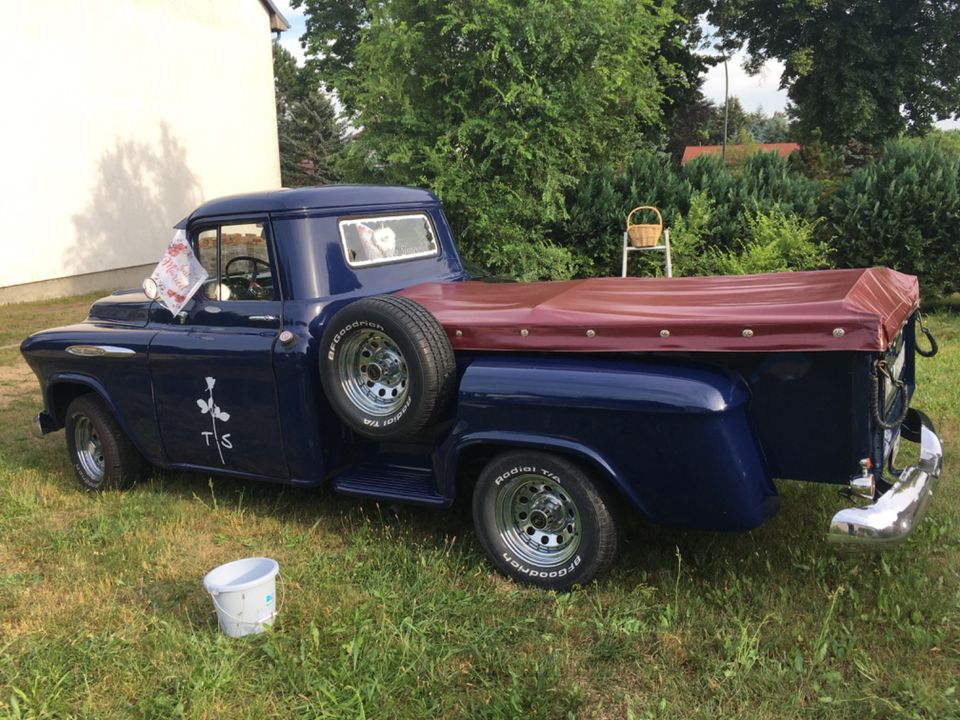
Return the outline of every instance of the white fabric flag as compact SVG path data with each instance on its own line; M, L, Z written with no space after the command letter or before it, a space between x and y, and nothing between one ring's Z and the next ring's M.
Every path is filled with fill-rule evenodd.
M150 277L144 281L144 289L147 294L176 315L210 276L196 258L187 240L183 230L177 230L164 255Z

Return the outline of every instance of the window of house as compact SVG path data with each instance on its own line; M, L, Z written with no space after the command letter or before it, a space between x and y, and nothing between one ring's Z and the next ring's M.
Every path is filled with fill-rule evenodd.
M245 223L240 224L228 224L201 230L197 236L197 257L210 276L204 288L204 294L208 299L224 301L239 300L275 300L275 287L268 249L265 223Z
M422 212L399 215L344 219L339 222L339 229L343 250L349 265L355 267L381 264L422 257L439 255L439 246L433 226L428 216Z

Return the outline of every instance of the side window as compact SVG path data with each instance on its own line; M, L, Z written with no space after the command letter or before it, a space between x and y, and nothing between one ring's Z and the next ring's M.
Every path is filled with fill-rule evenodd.
M267 245L267 232L265 223L245 223L241 224L228 224L201 230L197 236L197 257L210 276L203 292L207 298L223 301L244 300L275 300L275 289Z
M201 231L198 236L196 257L209 275L210 279L215 279L218 277L217 254L217 242L218 232L216 228Z

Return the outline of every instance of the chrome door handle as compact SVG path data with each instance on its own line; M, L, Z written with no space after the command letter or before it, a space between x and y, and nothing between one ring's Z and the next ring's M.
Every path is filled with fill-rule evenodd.
M265 321L269 322L278 320L278 317L274 315L255 315L248 318L252 321Z

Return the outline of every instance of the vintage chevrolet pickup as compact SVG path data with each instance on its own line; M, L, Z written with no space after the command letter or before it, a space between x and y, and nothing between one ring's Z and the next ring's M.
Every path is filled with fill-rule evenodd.
M470 492L476 533L494 565L513 578L556 590L587 583L611 564L619 548L625 512L633 512L654 523L718 530L744 530L757 526L778 510L777 478L837 484L856 502L834 515L827 538L849 548L880 548L905 540L924 512L941 472L941 445L929 418L911 407L916 355L936 352L932 337L921 323L916 278L881 268L729 277L660 279L608 278L557 282L492 284L468 279L437 198L427 191L405 188L333 186L237 196L206 202L179 224L209 278L176 316L140 290L118 292L95 303L84 323L36 333L22 342L22 353L40 381L45 407L34 420L40 434L65 428L67 448L80 483L91 491L125 487L147 464L300 485L326 484L347 495L441 507ZM901 469L895 460L901 439L919 443L919 460ZM919 331L932 345L918 349Z

